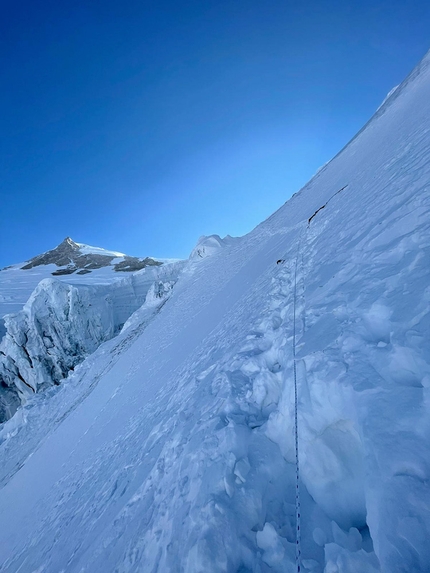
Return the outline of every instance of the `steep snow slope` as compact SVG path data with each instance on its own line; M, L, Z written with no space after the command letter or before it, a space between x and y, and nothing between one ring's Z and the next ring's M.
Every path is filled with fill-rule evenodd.
M360 134L290 201L248 235L192 263L155 319L148 323L143 315L115 340L103 344L71 377L70 383L32 400L1 430L0 563L8 572L249 572L296 572L293 335L295 323L300 475L302 571L334 573L368 572L413 573L430 571L430 497L429 493L430 427L429 301L430 297L430 58L428 54L407 80L394 92Z

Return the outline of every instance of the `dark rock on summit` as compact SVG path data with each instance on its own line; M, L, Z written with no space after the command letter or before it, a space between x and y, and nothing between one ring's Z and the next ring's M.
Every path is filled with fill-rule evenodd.
M60 276L65 275L72 274L75 272L76 268L74 267L72 268L59 269L51 273L54 276Z
M63 242L54 249L31 259L22 269L25 270L41 265L54 264L59 267L67 266L67 269L60 269L52 273L54 276L71 274L77 270L85 268L89 270L108 266L115 257L110 255L90 254L83 254L80 250L80 246L73 241L69 236Z
M31 259L21 269L26 270L42 265L54 264L59 267L63 267L51 273L54 276L58 276L72 274L76 271L81 275L90 273L93 270L112 265L112 260L120 258L113 255L106 255L95 253L82 253L80 245L76 243L68 236L62 243L55 248ZM114 271L131 272L143 269L148 266L160 266L162 263L148 257L142 258L123 256L121 260L113 266Z
M114 265L114 271L132 272L143 269L148 266L158 266L162 265L162 263L148 257L141 259L136 257L132 257L126 256L124 260Z

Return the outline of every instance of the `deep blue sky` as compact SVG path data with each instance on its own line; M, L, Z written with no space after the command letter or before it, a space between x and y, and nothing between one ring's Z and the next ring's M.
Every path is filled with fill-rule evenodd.
M332 1L311 0L147 1L143 0L3 1L0 28L1 219L0 224L0 266L25 260L58 244L67 234L77 241L143 256L186 257L201 234L243 235L278 208L354 135L394 86L401 82L430 46L430 2L388 0Z

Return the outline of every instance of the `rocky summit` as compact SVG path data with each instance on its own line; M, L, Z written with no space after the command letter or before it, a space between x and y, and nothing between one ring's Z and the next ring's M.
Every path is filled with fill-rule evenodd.
M51 273L54 276L71 274L76 273L80 275L89 273L93 270L112 265L114 271L131 272L143 269L148 266L159 266L163 263L149 257L142 258L134 257L108 251L104 253L102 249L97 249L98 252L92 252L87 246L74 242L70 237L66 237L57 247L40 255L34 257L21 267L25 271L41 265L55 264L59 268ZM115 258L118 261L112 264Z

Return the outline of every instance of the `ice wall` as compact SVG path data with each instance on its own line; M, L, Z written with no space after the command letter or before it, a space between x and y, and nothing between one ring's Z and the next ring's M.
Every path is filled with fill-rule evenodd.
M4 320L6 333L0 345L0 422L7 420L13 415L20 403L25 403L28 397L52 385L58 385L70 372L102 343L118 333L132 314L143 305L148 295L148 306L152 307L166 297L183 267L183 263L173 263L160 268L149 268L110 285L89 286L85 285L72 285L53 279L45 279L40 282L21 311L15 314L6 315Z

